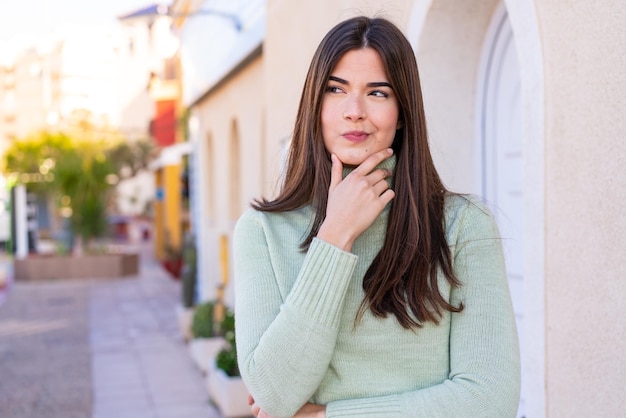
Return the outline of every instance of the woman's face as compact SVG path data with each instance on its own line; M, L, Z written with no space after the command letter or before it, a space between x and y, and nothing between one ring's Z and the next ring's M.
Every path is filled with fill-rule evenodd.
M396 96L392 89L379 54L372 47L348 51L339 61L331 72L322 101L321 121L324 144L327 151L336 155L344 165L357 166L373 153L392 146L396 130L400 127L399 118L399 108Z

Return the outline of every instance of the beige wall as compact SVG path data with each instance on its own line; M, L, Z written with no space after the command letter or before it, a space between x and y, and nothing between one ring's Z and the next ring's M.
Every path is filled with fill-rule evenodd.
M487 0L479 2L461 2L457 0L440 0L432 2L418 38L410 39L416 51L422 86L432 154L438 170L447 186L454 191L480 194L478 172L475 168L479 144L473 139L476 120L476 87L484 37L498 0Z
M259 55L240 71L229 78L197 104L193 112L199 124L194 140L194 152L197 158L200 189L198 190L201 210L195 220L197 224L195 228L199 237L201 261L199 278L203 283L203 299L214 296L217 282L221 277L222 272L219 267L219 236L224 235L230 236L235 222L252 198L258 197L265 181L263 162L264 158L264 147L263 122L264 106L261 87L263 68L263 60ZM233 302L232 285L228 290L227 301ZM233 175L232 166L239 166L239 176ZM237 191L238 196L232 196L232 190Z
M626 7L622 1L570 1L566 7L558 0L535 1L541 32L545 67L546 197L546 257L545 270L546 292L546 359L547 407L549 416L581 416L608 417L623 416L626 406L626 282L624 262L626 251L626 28Z

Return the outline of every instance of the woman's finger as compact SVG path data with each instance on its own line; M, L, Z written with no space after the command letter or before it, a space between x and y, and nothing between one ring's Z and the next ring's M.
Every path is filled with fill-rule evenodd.
M381 181L385 181L385 179L391 176L391 172L389 170L385 169L377 169L379 170L375 170L368 175L367 178L371 185L375 185Z
M373 169L383 161L388 158L393 154L393 150L391 148L387 148L379 151L371 155L362 163L357 167L354 171L364 176L369 174Z
M331 181L330 185L329 190L333 190L342 180L343 165L339 159L335 154L331 154L331 160L332 164L331 173Z
M381 195L388 189L389 189L389 185L385 179L382 179L372 186L376 195L380 196Z

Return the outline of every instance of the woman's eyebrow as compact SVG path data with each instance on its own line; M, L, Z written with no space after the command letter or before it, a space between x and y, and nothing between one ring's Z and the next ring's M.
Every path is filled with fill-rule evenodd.
M391 84L387 82L371 82L366 84L367 87L387 87L392 88Z
M340 84L349 85L349 83L348 81L338 77L331 75L329 76L329 80L331 80L340 83Z
M370 82L365 85L368 87L387 87L392 88L391 84L388 82ZM338 77L331 75L330 75L328 79L339 83L344 85L348 85L350 84L348 81Z

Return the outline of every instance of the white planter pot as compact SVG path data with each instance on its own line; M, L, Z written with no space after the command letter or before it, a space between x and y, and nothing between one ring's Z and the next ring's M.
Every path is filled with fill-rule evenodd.
M252 417L250 407L247 402L248 391L241 377L235 377L227 376L223 370L219 369L212 365L206 379L207 389L210 397L217 407L224 418L248 417Z
M214 360L221 349L227 346L226 340L222 337L214 337L212 338L195 338L190 341L188 347L189 347L190 355L197 367L204 373L206 373L209 366Z
M194 311L194 308L187 308L179 304L176 308L176 312L180 333L185 342L189 342L192 338L191 327Z

